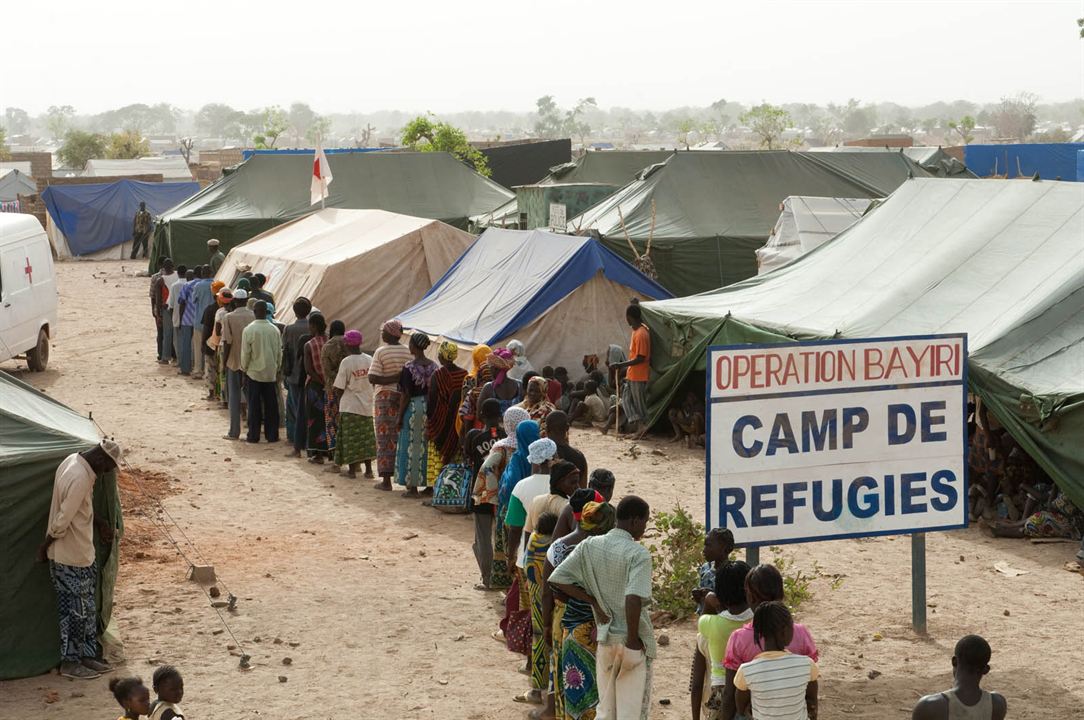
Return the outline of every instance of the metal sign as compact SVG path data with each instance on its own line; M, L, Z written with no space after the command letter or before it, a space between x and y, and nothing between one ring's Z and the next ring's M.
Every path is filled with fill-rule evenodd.
M815 341L781 345L746 345L708 348L707 365L707 526L731 528L740 544L761 545L951 529L967 526L966 336L962 334L853 340Z

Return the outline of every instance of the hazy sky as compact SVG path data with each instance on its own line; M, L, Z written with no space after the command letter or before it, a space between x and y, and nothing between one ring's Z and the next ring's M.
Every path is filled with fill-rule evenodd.
M1035 92L1044 103L1084 96L1084 40L1080 40L1074 19L1084 16L1084 1L816 1L719 0L690 2L469 0L423 0L377 3L352 0L293 2L233 0L62 0L35 4L29 31L4 33L9 68L0 87L0 107L14 105L36 114L52 104L71 104L81 113L93 113L135 102L163 102L194 109L208 102L223 102L244 109L303 100L323 113L391 109L417 111L530 110L539 95L554 94L562 105L591 94L602 105L652 109L708 104L719 98L748 102L892 101L909 105L961 98L985 103L1021 91Z

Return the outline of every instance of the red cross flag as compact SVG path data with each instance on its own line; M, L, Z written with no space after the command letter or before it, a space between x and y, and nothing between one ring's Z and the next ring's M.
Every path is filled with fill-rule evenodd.
M317 143L313 165L313 170L310 188L310 204L322 203L329 195L328 187L333 179L329 164L321 143Z

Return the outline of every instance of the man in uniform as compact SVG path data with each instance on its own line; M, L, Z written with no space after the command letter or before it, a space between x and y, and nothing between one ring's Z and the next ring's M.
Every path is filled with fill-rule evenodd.
M152 220L152 216L146 209L145 202L140 202L139 209L134 217L133 226L133 242L130 259L135 259L142 244L142 258L148 258L148 243L151 230Z

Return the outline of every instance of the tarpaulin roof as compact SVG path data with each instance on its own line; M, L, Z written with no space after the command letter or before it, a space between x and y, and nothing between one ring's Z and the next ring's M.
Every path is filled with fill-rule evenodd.
M7 202L18 200L18 194L31 195L37 192L36 182L30 177L19 170L13 169L0 169L0 201Z
M1000 176L1009 178L1032 177L1037 173L1041 179L1071 181L1078 180L1076 155L1078 150L1084 149L1084 143L1022 143L992 145L974 144L964 145L964 159L967 166L980 177Z
M930 174L906 157L895 153L801 153L782 151L675 152L668 160L643 172L642 176L570 222L567 227L583 232L597 232L607 246L631 260L630 238L639 253L644 253L648 238L652 238L651 254L661 283L678 296L707 291L756 274L755 250L765 243L778 216L780 203L789 195L878 198L887 195L910 176L924 177Z
M164 181L192 181L192 174L185 159L180 155L172 156L146 157L135 159L93 159L89 160L82 174L83 177L111 177L152 174L161 174Z
M476 239L472 234L438 221L395 214L380 210L353 210L327 208L275 228L231 250L216 277L232 285L239 273L238 264L245 263L268 278L266 287L275 295L277 321L293 322L292 304L300 295L308 298L330 319L340 319L350 328L362 330L366 349L372 350L380 343L379 325L399 311L417 302Z
M782 266L830 240L858 220L874 201L866 198L837 198L792 196L783 200L781 213L766 244L757 250L758 274L763 274Z
M967 332L971 389L979 394L1012 434L1078 505L1084 505L1084 346L1084 184L942 179L917 179L903 184L891 197L829 243L773 272L711 293L644 305L645 319L656 338L652 358L655 373L649 389L650 414L658 419L689 373L702 369L708 345L787 341L797 338L853 338Z
M964 164L944 151L940 146L915 146L899 148L883 147L843 146L811 148L809 152L860 152L901 153L908 157L933 175L939 177L976 177Z
M539 182L543 184L572 183L602 183L622 186L634 179L641 170L665 160L672 155L673 151L589 151L571 162L550 168L550 174Z
M603 351L609 342L625 342L624 308L633 294L643 298L666 298L670 293L593 239L563 235L540 230L524 231L491 228L453 265L420 302L397 316L406 327L469 344L491 344L508 339L545 315L559 316L561 321L549 330L545 340L539 337L528 347L537 362L579 362L583 355ZM598 287L591 291L577 293L594 281Z
M145 202L148 210L153 215L158 215L191 196L200 189L197 182L154 183L123 180L112 183L100 184L51 185L41 194L52 221L63 234L72 255L85 255L97 252L132 240L134 218L141 202Z
M207 239L219 238L223 252L267 230L315 210L310 201L312 155L256 154L195 196L163 215L156 229L154 256L170 255L175 261L190 264L205 261ZM334 177L325 206L354 209L374 209L439 220L464 229L470 216L485 213L510 200L512 193L475 172L447 153L372 152L335 155L328 160Z
M93 422L4 372L0 373L0 524L4 529L0 539L0 620L0 680L42 674L60 662L60 655L56 601L47 566L34 560L36 550L45 537L55 471L62 459L71 453L85 450L97 443L100 436ZM101 495L116 487L95 483L95 506L97 515ZM115 563L104 568L102 583L111 585L115 576ZM108 617L110 607L104 606L98 609ZM119 503L109 507L119 515Z

